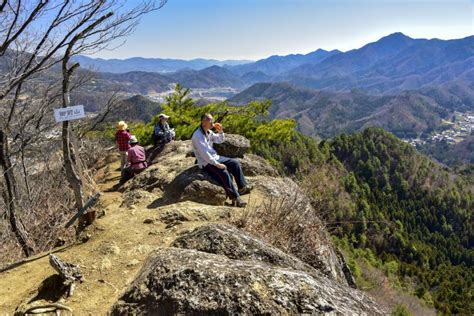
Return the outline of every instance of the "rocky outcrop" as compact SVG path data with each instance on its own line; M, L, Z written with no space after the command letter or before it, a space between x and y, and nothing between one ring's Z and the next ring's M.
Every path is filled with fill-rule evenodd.
M182 201L186 200L213 205L223 205L226 199L225 190L217 183L195 165L178 174L165 188L165 192L164 199L171 201Z
M140 190L152 193L156 198L157 203L150 203L155 206L168 205L182 201L191 201L211 205L224 205L226 198L224 189L199 169L195 162L195 158L189 155L192 151L191 141L175 141L168 143L152 165L123 186L125 197L134 196L130 192ZM245 154L242 158L238 158L249 183L253 184L256 189L269 199L273 198L282 199L298 199L298 206L302 212L314 213L309 200L292 179L279 177L277 171L265 160L257 155ZM346 276L342 268L344 264L342 256L338 256L325 230L321 229L318 233L317 245L310 258L299 258L334 280L347 284L352 282ZM239 140L242 136L234 137L230 135L226 135L229 140ZM134 203L135 199L127 199L127 205ZM241 152L246 151L247 145L243 146ZM234 145L240 142L235 141ZM234 152L239 152L233 148Z
M151 203L156 206L167 205L181 201L192 201L204 204L217 205L223 205L226 199L224 189L218 185L197 167L195 163L195 158L188 154L192 152L191 141L175 141L168 143L152 165L123 186L126 196L131 196L127 192L142 190L153 193L159 203ZM245 154L243 158L239 158L248 181L254 185L256 190L262 193L269 198L288 199L296 199L300 200L299 206L302 212L312 212L311 204L295 182L288 178L279 177L277 171L266 161L262 158L251 154ZM314 251L311 258L301 258L306 263L333 279L344 284L348 284L346 276L342 270L344 263L342 257L337 255L328 235L325 230L318 231L318 246ZM228 139L232 139L231 135Z
M223 205L226 200L225 190L204 172L195 164L195 158L190 155L192 150L190 141L174 141L166 145L161 153L154 160L154 164L125 184L121 189L126 195L132 195L127 192L133 192L138 190L150 192L154 193L158 198L162 198L164 203L168 204L186 200L213 205ZM273 176L278 176L277 171L267 162L262 158L255 155L247 154L238 160L240 160L245 175L250 177L258 175ZM233 153L229 156L239 156L246 152L250 146L248 140L238 135L225 135L228 139L224 145L224 154L227 150Z
M226 199L225 190L198 167L194 162L195 158L187 156L191 149L190 141L178 141L167 144L159 156L155 159L154 164L125 184L122 188L126 196L131 192L139 190L143 190L155 193L158 198L162 198L164 203L168 204L186 200L213 205L223 205Z
M121 206L129 208L130 207L136 205L144 204L148 204L155 200L157 196L147 191L141 190L131 190L133 191L128 191L122 195L123 200Z
M275 168L270 165L265 159L259 156L252 154L245 154L243 158L239 159L240 163L241 163L242 169L245 175L249 177L259 176L263 176L278 177L278 173Z
M343 256L339 255L332 243L329 235L324 228L324 223L318 219L317 215L309 200L305 194L294 181L288 178L261 176L253 177L253 182L256 188L263 192L270 197L289 202L301 214L305 213L316 221L312 224L315 226L314 233L317 237L311 242L313 243L311 255L301 259L305 262L335 281L345 284L354 285L352 277L349 277L351 272L342 268L346 265Z
M225 134L225 141L220 144L214 144L214 147L218 154L224 156L231 158L242 158L250 149L250 141L246 138L242 136L234 134Z
M324 277L314 276L302 271L282 268L257 261L232 260L225 256L187 249L164 248L155 252L144 266L136 279L111 310L111 315L140 314L167 315L172 314L209 314L213 315L240 314L362 314L379 315L385 312L361 292L339 284Z
M190 232L187 232L175 240L172 244L173 247L198 250L204 252L222 255L235 260L252 260L264 262L272 265L304 271L310 274L318 274L317 270L306 264L294 257L289 255L278 249L269 245L253 236L239 230L234 226L227 224L207 224L199 227Z

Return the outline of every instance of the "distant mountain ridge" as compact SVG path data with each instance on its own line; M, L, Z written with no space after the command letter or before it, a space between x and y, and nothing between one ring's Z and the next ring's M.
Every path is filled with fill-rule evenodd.
M207 59L199 58L190 60L155 58L150 58L136 57L124 59L108 59L96 58L81 55L75 56L73 60L80 63L82 67L93 69L100 72L123 73L135 71L158 72L163 73L180 71L185 69L200 70L212 66L237 65L252 62L248 60L227 60L221 61L213 59Z
M278 83L258 83L243 91L228 100L231 103L239 105L255 100L267 99L272 100L272 106L269 113L272 118L292 118L296 120L301 131L308 135L324 137L331 137L341 133L359 131L371 126L382 127L400 137L415 137L421 133L430 131L439 125L444 117L454 110L474 110L474 83L457 82L445 86L413 91L408 91L395 95L371 95L356 89L344 92L327 91L301 87L288 83L276 82Z
M196 89L209 89L219 87L226 87L242 89L248 86L241 78L229 70L225 68L217 66L213 66L200 70L185 70L169 73L164 73L135 71L123 73L97 73L97 86L100 86L100 90L110 89L111 86L120 85L122 90L134 94L149 94L158 93L170 90L170 86L175 83L179 83L187 88Z
M474 81L474 36L454 40L424 39L413 39L401 33L395 33L382 38L376 42L367 44L361 48L334 55L315 65L305 64L277 77L272 81L289 81L295 84L320 89L338 91L347 91L353 88L360 88L372 93L395 93L405 90L417 89L440 84L455 80Z
M283 56L278 56L276 55L250 63L232 66L225 66L240 76L252 72L261 72L269 76L277 75L288 71L302 65L307 64L315 65L332 56L341 53L339 50L325 51L327 50L319 49L315 51L304 55L302 54L294 54Z
M447 84L459 81L474 82L474 36L454 40L424 39L413 39L401 33L394 33L362 47L345 52L336 50L330 51L319 49L306 55L296 54L281 56L273 56L253 62L239 61L219 61L200 59L188 61L176 60L133 58L125 60L103 60L80 56L76 57L83 67L95 66L101 72L120 73L119 78L123 73L140 71L149 72L159 72L168 78L191 88L231 87L237 89L242 89L259 82L289 82L295 85L331 91L349 91L355 87L372 94L396 94L402 91L420 89Z

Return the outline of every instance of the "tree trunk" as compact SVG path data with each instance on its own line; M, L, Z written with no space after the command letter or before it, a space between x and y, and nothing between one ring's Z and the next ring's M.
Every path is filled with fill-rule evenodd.
M1 128L0 130L0 163L4 180L3 196L7 207L10 224L13 232L24 253L27 257L33 254L34 250L29 241L25 230L17 215L18 205L17 200L18 196L16 179L13 171L13 167L10 158L8 140L7 136Z
M80 210L83 206L83 198L82 181L80 175L77 170L76 161L79 157L73 151L71 140L71 127L68 121L64 121L62 125L62 146L64 162L67 179L74 193L75 201L75 209ZM63 61L63 80L62 84L63 102L63 107L69 106L70 102L69 89L70 77L75 67L67 68L67 61Z

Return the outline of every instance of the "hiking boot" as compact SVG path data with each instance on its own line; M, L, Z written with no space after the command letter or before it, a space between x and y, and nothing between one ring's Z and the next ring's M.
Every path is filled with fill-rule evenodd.
M245 195L250 193L250 192L253 188L253 186L251 185L247 185L238 190L239 195Z
M232 206L236 207L240 207L241 208L246 207L247 203L243 201L239 198L232 200Z

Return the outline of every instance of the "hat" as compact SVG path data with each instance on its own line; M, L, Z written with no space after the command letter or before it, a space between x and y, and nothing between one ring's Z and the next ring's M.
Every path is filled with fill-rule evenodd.
M119 121L116 126L117 130L126 130L128 126L124 121Z
M129 141L130 144L137 144L138 142L137 138L135 137L137 136L132 135Z
M162 112L159 116L159 118L163 118L168 119L170 116L167 115L163 113Z

